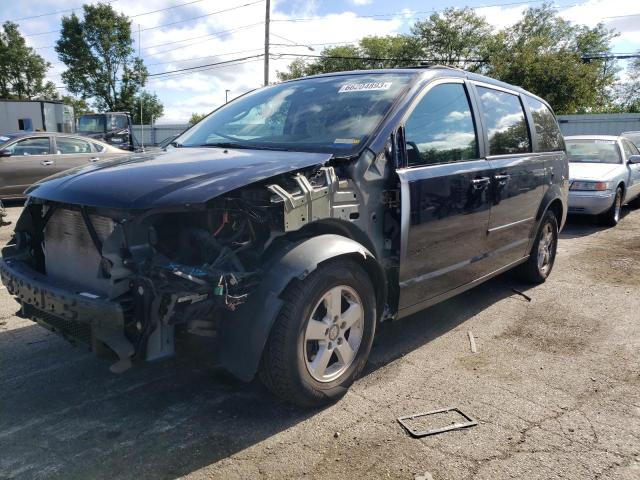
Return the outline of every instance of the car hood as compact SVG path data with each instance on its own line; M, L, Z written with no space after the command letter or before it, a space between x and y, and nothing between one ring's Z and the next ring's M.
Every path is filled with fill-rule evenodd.
M331 158L332 154L283 151L251 150L212 148L173 148L168 151L151 154L137 154L101 161L85 166L65 171L36 183L25 192L30 196L57 202L117 209L143 209L201 203L240 187L281 174L324 163Z
M617 170L621 168L623 164L590 163L573 162L569 162L569 178L572 180L606 180L611 176L615 174Z

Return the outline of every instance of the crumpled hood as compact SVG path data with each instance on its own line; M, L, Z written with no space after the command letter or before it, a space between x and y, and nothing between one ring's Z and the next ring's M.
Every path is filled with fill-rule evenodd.
M273 176L324 163L331 158L332 154L279 151L209 148L173 148L168 151L151 154L136 154L98 162L69 170L47 178L30 187L26 193L30 196L57 202L116 209L143 209L201 203L235 189Z
M569 178L572 180L588 180L605 181L614 176L617 170L624 166L621 164L591 163L571 162L569 164Z

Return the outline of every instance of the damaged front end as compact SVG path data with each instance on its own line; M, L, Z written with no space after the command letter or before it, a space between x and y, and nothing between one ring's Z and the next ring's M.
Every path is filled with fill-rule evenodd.
M153 360L174 355L176 333L215 336L260 286L265 277L265 268L272 253L291 240L287 236L301 232L308 224L324 219L355 221L359 216L359 194L350 180L339 180L333 167L312 167L294 174L286 174L238 189L202 204L135 210L90 207L30 197L17 224L12 241L3 249L0 261L0 275L9 292L21 303L21 314L60 334L74 343L84 344L96 352L107 347L119 357L111 369L116 372L126 370L134 359Z

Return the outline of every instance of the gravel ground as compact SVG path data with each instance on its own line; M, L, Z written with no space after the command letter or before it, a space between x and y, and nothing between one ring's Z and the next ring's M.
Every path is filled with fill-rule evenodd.
M303 411L274 400L259 384L240 384L194 355L139 367L119 376L108 373L109 361L71 346L40 327L14 316L17 305L2 288L0 295L0 478L114 479L203 478L412 478L430 473L433 479L640 479L640 471L640 211L628 211L619 226L608 230L585 221L573 221L563 232L556 265L548 283L531 289L506 274L458 297L380 329L367 370L341 402L319 411ZM479 426L420 439L410 438L396 422L397 416L455 405L478 420ZM471 353L468 331L473 331L478 353ZM10 227L0 227L2 242L9 236ZM511 289L518 289L531 297L531 302ZM9 208L15 220L19 207Z

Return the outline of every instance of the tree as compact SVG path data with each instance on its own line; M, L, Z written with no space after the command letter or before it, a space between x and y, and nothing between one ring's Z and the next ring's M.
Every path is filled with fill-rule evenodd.
M618 85L616 94L616 106L618 111L633 113L640 113L640 58L636 58L629 66L627 70L627 81L624 82Z
M151 124L156 119L163 115L164 109L156 94L152 94L146 91L143 91L133 99L133 103L126 110L132 113L132 119L134 124ZM140 116L140 103L142 99L142 119Z
M95 5L83 5L83 20L79 19L74 13L68 17L63 17L61 35L55 47L61 61L65 63L67 70L61 75L68 90L84 99L92 99L95 108L104 111L129 111L133 113L132 108L141 89L146 83L148 72L141 59L134 56L134 52L131 31L131 23L125 15L116 13L110 5L99 3Z
M421 50L420 55L425 58L441 64L462 68L473 71L478 70L482 63L472 60L483 60L487 54L488 45L492 36L492 28L484 17L479 16L473 9L466 7L462 9L448 8L442 12L433 14L427 19L415 23L411 30Z
M64 95L59 99L66 104L72 106L74 110L74 114L76 117L90 112L90 109L86 101L86 100L68 95Z
M20 33L17 24L8 21L3 24L0 34L0 97L7 99L52 99L57 97L57 92L54 84L49 81L45 82L45 75L50 65L32 48L27 46L24 38Z
M545 3L541 8L529 8L519 22L492 38L488 47L488 62L483 69L483 73L506 82L520 86L546 99L559 114L601 111L610 105L612 87L615 81L616 69L615 62L609 59L585 61L584 57L595 54L606 55L611 51L610 43L616 34L600 25L590 29L585 26L573 25L559 17L553 7Z
M410 36L401 35L384 37L374 36L364 37L355 45L347 45L325 48L321 53L321 57L312 61L297 59L290 64L286 72L277 72L278 79L282 81L317 74L342 71L377 68L390 68L416 64L420 56L420 50L414 38Z
M193 125L197 123L207 116L207 114L203 113L192 113L190 118L189 120L189 124Z

